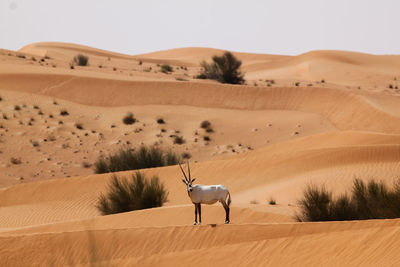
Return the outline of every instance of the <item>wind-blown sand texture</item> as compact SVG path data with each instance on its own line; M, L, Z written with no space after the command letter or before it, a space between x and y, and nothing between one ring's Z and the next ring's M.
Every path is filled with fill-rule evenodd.
M193 79L200 71L200 62L224 51L204 48L182 48L132 56L67 43L39 43L26 46L18 51L0 50L0 266L205 266L395 266L400 264L400 221L396 219L344 222L298 223L294 218L298 208L297 203L307 183L322 184L340 194L349 189L355 176L366 180L372 178L391 182L400 175L400 56L380 56L341 51L314 51L297 56L287 56L234 53L242 62L247 85L224 85L212 81ZM190 153L192 174L201 184L224 184L232 194L231 225L223 225L224 211L221 205L203 206L203 226L192 226L194 209L182 183L180 170L175 166L142 170L147 176L158 175L169 192L169 200L164 207L106 216L101 216L95 205L100 193L106 190L111 174L94 175L93 164L100 155L107 155L125 146L136 147L155 144L180 153ZM72 58L79 53L89 56L89 66L71 66ZM130 111L140 121L126 126L121 118ZM214 131L209 134L199 126L203 120L210 120ZM160 72L161 64L170 64L175 71L167 74ZM182 136L186 142L180 145L172 143L175 135ZM134 171L120 172L120 176L130 177ZM277 205L268 205L271 198L276 199ZM163 118L166 124L157 124L158 118ZM69 115L60 115L64 109Z

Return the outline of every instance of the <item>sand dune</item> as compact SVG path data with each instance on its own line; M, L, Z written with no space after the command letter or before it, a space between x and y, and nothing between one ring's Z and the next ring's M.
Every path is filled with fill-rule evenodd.
M348 191L355 176L366 181L373 178L391 183L400 173L400 115L398 73L400 55L381 56L343 51L313 51L297 56L233 53L242 61L247 85L225 85L193 78L201 71L198 63L224 51L210 48L180 48L139 55L126 55L80 45L61 43L35 43L16 51L0 49L0 266L87 266L95 264L110 266L201 266L291 266L398 266L398 246L399 220L379 220L344 222L296 223L294 217L298 210L298 200L307 184L324 185L338 194ZM225 184L232 194L231 225L222 225L225 210L218 204L203 207L203 226L192 226L194 209L182 183L178 167L174 166L141 170L146 176L158 175L169 192L168 201L163 207L106 216L101 216L95 205L101 192L105 192L111 174L94 175L92 165L100 155L106 155L124 146L137 147L142 144L153 144L191 155L192 175L202 184ZM89 56L89 66L78 66L71 61L79 53ZM128 112L133 112L139 121L132 125L125 125L121 118ZM210 134L200 127L202 120L209 120L214 128ZM166 74L161 72L161 64L172 64L173 72ZM183 145L174 144L172 138L179 134L186 140ZM117 174L128 179L135 171L126 171ZM270 198L276 200L276 205L269 205ZM69 111L67 116L61 115L61 110ZM156 123L162 117L167 123Z

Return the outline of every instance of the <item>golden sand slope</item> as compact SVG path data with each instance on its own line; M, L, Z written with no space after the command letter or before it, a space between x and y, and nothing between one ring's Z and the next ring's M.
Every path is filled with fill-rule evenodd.
M66 43L37 43L25 47L19 51L0 50L0 171L0 266L92 265L97 264L121 266L222 266L350 266L398 266L400 220L382 220L318 223L296 223L293 216L297 210L297 201L308 183L323 184L338 193L348 190L354 176L365 180L375 178L390 182L400 174L400 117L398 80L399 56L379 56L341 51L314 51L297 56L282 56L234 53L242 61L248 85L236 86L194 79L200 68L198 63L224 51L201 48L183 48L132 56ZM232 194L231 225L223 225L224 211L219 204L203 207L203 226L192 226L194 211L181 180L179 169L175 166L142 170L147 176L158 175L169 192L169 200L164 207L101 217L95 206L99 194L105 191L110 175L93 175L90 166L101 153L106 154L128 144L136 147L142 143L159 145L192 155L192 174L200 184L225 184ZM71 68L71 60L78 52L89 56L89 66ZM121 118L131 110L140 121L132 126L122 124ZM215 132L207 133L199 127L201 120L211 120ZM160 72L160 64L171 64L175 71L167 75ZM187 143L174 145L171 136L181 134ZM117 174L128 178L135 172L129 171ZM164 125L157 124L156 120L162 116L166 121ZM62 109L69 110L69 116L60 115ZM21 163L12 164L10 158L20 159ZM271 198L276 200L277 205L268 205ZM83 126L82 130L76 128L77 122ZM212 141L202 140L208 134Z

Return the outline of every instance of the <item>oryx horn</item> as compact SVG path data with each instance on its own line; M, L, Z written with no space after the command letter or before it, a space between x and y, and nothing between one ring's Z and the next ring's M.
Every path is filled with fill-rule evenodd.
M189 161L187 161L188 169L189 182L190 181L191 181L190 169L189 165Z
M184 171L182 168L180 163L178 162L180 168L183 174L186 181L189 182L189 180L188 180Z

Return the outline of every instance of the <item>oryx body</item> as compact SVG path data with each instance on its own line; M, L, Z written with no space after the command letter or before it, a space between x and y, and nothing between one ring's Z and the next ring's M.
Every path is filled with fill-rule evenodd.
M229 206L231 202L231 197L229 192L227 188L222 185L203 185L199 184L195 185L192 185L192 182L194 182L195 178L191 178L190 174L189 161L188 164L188 171L189 179L186 175L180 164L179 165L182 172L185 178L183 181L187 187L187 192L192 202L195 206L195 219L194 224L201 224L201 204L213 204L219 201L223 206L225 210L226 214L225 222L226 224L230 222L229 217L230 210ZM197 221L197 214L199 214L199 221Z

